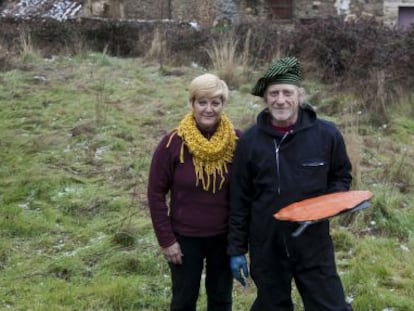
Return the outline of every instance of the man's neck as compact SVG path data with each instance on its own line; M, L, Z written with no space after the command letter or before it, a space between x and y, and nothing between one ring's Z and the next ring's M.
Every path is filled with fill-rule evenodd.
M294 124L286 125L287 126L276 125L273 123L271 123L273 129L277 132L281 134L284 134L294 129Z

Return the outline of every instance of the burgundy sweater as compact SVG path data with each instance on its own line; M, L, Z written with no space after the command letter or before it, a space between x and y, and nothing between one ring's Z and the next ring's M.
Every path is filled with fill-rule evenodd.
M219 186L221 179L218 175L216 179L216 192L204 191L200 181L197 187L195 171L191 156L186 146L184 148L184 163L180 163L179 156L182 143L182 139L176 135L172 138L170 145L166 148L171 133L163 138L154 152L150 169L147 193L152 222L159 245L164 248L170 246L176 241L174 232L184 236L193 237L207 237L226 233L228 228L229 194L229 179L231 164L227 164L228 172L224 183L220 191ZM240 132L236 130L237 136L240 136Z

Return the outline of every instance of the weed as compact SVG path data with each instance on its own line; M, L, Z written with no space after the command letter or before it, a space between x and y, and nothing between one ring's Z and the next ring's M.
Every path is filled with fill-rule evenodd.
M39 54L35 49L32 40L32 36L30 32L26 29L22 29L20 33L20 47L21 45L20 52L20 56L24 64L25 63L30 63L34 61L41 56Z
M153 60L157 60L160 67L160 70L163 70L165 61L164 60L166 56L166 49L165 34L160 32L162 31L158 28L154 31L154 36L150 48L144 58L150 61Z
M217 72L217 74L231 86L236 83L235 78L236 76L235 69L238 65L236 57L236 49L238 41L231 38L229 39L222 39L216 42L213 42L210 50L207 50L207 53L212 61L213 67Z

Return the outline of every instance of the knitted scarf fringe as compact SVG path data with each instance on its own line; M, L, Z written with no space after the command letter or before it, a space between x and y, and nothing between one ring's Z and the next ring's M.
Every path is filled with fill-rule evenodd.
M195 169L196 179L196 185L198 187L200 180L204 191L208 191L211 187L214 194L216 191L216 186L217 176L220 180L219 189L221 189L225 181L225 176L228 172L227 164L232 162L234 150L235 150L237 138L233 125L226 115L222 114L219 125L212 137L208 139L204 137L197 127L192 113L188 113L180 122L177 130L173 131L167 144L168 149L173 137L177 135L182 138L183 142L180 151L180 163L184 163L184 144L193 156L193 164Z

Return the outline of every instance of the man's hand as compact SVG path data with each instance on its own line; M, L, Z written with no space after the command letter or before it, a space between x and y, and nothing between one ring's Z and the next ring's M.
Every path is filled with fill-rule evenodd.
M178 242L175 242L175 243L168 247L164 248L162 248L162 252L167 261L173 264L182 264L182 258L183 254L182 254L180 246Z
M240 282L242 286L246 286L245 277L246 279L249 275L248 271L247 262L245 255L241 255L239 256L234 256L230 257L230 265L233 277L238 281ZM243 276L242 277L241 272L240 270L244 271L243 272Z

